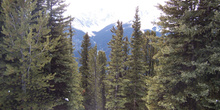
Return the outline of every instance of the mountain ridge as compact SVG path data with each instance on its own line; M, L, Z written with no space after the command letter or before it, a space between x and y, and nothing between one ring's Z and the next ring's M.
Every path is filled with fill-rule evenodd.
M109 48L108 47L108 43L112 38L113 33L110 30L117 25L115 24L117 23L113 23L106 26L99 31L98 32L94 31L91 32L95 35L94 36L90 36L90 41L92 46L95 46L93 45L97 44L97 48L100 52L100 50L107 52L106 53L108 59L110 54L111 49ZM83 36L87 33L83 31L75 28L73 26L74 32L73 41L72 41L75 47L75 51L74 52L76 58L80 58L79 52L81 49L81 43L83 39ZM127 36L129 39L130 40L133 30L132 26L132 22L127 22L129 23L124 23L123 26L124 32L124 36ZM150 30L156 31L156 35L159 36L161 36L160 29L160 27L154 27L151 29L144 29L141 31L148 31L146 30L152 31Z

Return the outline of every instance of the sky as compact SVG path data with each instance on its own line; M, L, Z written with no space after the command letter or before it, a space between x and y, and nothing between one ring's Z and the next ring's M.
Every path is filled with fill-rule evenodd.
M123 22L124 23L134 20L135 11L137 6L139 7L139 14L141 19L142 29L150 29L154 26L152 23L153 21L157 21L162 12L155 7L158 3L163 5L164 4L166 0L66 0L67 3L71 3L67 9L66 15L70 15L76 19L73 22L73 26L78 29L85 31L83 32L97 31L101 30L101 29L110 24L115 23L119 20Z

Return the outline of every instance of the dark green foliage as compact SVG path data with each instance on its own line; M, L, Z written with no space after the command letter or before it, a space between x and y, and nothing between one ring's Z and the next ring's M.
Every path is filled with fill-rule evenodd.
M144 99L147 103L144 104L147 106L149 105L152 106L154 105L151 105L150 101L148 101L148 97L153 94L154 95L158 95L154 93L156 92L151 93L152 89L151 87L155 87L151 85L155 84L151 80L153 76L155 76L156 72L155 74L155 67L158 63L158 59L155 59L154 57L158 50L158 46L157 45L159 42L160 38L158 37L156 37L156 32L153 31L149 32L151 31L147 31L143 34L142 38L143 36L143 42L142 46L143 50L143 60L145 68L144 70L144 72L145 70L144 75L148 76L147 77L145 81L146 81L147 88L145 92L149 94L145 96L144 95L143 101ZM149 106L148 109L150 108Z
M52 57L48 57L47 50L53 50L53 46L49 46L49 38L51 37L46 35L51 31L47 27L48 19L49 17L41 11L36 12L32 13L36 8L36 1L34 2L31 0L22 1L12 0L3 0L2 5L2 20L4 23L2 31L2 34L4 34L3 38L0 45L1 51L1 58L3 58L5 66L1 67L0 92L1 90L0 101L0 108L3 109L50 109L53 107L54 99L47 91L51 86L48 81L52 80L54 76L50 74L43 74L43 68L46 63L50 62L51 58ZM35 17L38 16L38 18Z
M68 32L70 39L70 43L72 47L73 45L73 40L74 32L72 28L72 22L70 22L69 27L69 34ZM74 51L73 47L71 50L71 53L75 52ZM75 45L74 44L74 46L75 46Z
M90 103L88 103L88 110L105 110L105 106L104 106L106 101L105 96L105 86L103 81L104 81L105 76L106 72L105 71L106 61L107 59L105 55L105 52L101 51L100 50L97 55L97 51L97 44L96 46L92 48L89 52L89 57L88 64L89 68L88 83L88 88L89 88L87 92L89 93L90 101Z
M160 50L156 56L160 63L156 68L156 76L152 78L154 89L154 94L156 91L157 95L153 95L149 97L149 101L158 109L164 108L165 109L171 109L210 110L216 109L219 98L219 58L220 60L219 51L219 39L219 24L218 22L220 17L219 14L219 0L193 0L187 1L171 0L164 6L158 6L166 15L160 17L161 22L157 23L163 27L163 34L167 35L163 41L163 43L160 43Z
M157 7L164 12L157 24L163 28L162 33L163 37L156 37L155 31L147 31L143 34L140 28L141 25L137 7L132 27L133 31L130 43L128 37L124 37L124 32L122 22L117 21L117 27L112 27L111 32L113 33L111 41L108 44L111 50L109 66L107 67L106 56L105 51L97 51L97 45L91 49L90 37L87 32L83 37L82 47L79 62L80 64L79 73L76 60L73 56L73 50L72 42L74 34L71 25L72 17L63 17L66 5L64 0L0 0L0 84L0 110L48 110L52 109L57 110L156 110L216 110L220 109L220 68L220 26L219 0L168 0L164 6L160 5Z
M143 55L142 46L143 40L142 33L140 29L140 19L138 15L138 7L136 10L135 16L135 20L132 22L134 22L132 26L134 30L133 31L131 41L131 54L129 62L129 72L127 76L129 80L128 87L126 87L126 92L127 98L126 109L133 110L142 109L146 109L145 104L146 102L142 99L146 94L145 79L144 70Z
M62 61L61 59L63 65L58 64L60 65L58 66L65 66L64 68L64 72L62 72L66 74L61 74L65 76L65 80L63 77L63 82L66 82L67 87L68 88L64 89L64 93L63 96L67 96L64 98L68 98L68 104L67 102L68 109L73 110L83 110L84 108L82 104L83 99L81 91L83 90L81 86L81 75L78 71L78 64L73 56L74 56L73 53L72 48L73 50L71 43L71 39L69 38L66 39L67 44L64 44L67 48L66 52L70 52L64 56L59 56L63 58ZM60 88L63 88L63 83L62 85L61 83L62 87ZM64 47L63 49L65 49Z
M83 108L82 103L81 91L82 91L80 84L81 77L77 70L77 64L74 57L72 53L73 49L71 38L68 38L68 35L73 33L64 32L68 30L68 27L73 18L69 17L64 17L63 15L65 11L65 7L68 5L64 4L65 0L47 0L47 9L49 13L50 17L48 26L51 28L51 33L48 34L51 35L51 39L49 40L58 39L58 43L55 46L55 51L49 51L49 53L52 57L52 59L50 63L46 67L49 73L55 73L55 80L49 82L55 86L51 89L55 89L49 93L53 94L57 101L56 101L58 105L53 108L53 109L57 110L64 109L66 110L71 109L77 110ZM69 99L69 101L66 100Z
M157 33L153 31L149 32L151 31L147 31L143 34L142 38L143 36L143 48L142 46L143 50L143 60L145 67L145 75L148 76L153 76L155 72L154 71L154 67L156 63L156 61L157 60L153 59L153 57L156 53L157 52L156 48L151 44L157 42L156 34Z
M89 88L87 92L88 92L89 96L90 100L89 98L90 102L88 104L87 102L88 106L88 110L97 110L98 108L98 93L99 89L98 84L98 71L97 66L98 68L97 61L97 45L94 46L94 47L89 50L88 65L89 69L88 80L87 78L88 84L88 88Z
M106 65L106 61L107 59L104 51L99 51L97 55L97 46L96 46L90 50L89 53L89 80L88 78L89 85L90 91L89 89L91 99L90 108L88 109L93 110L105 110L105 105L106 101L105 94L105 88L104 79L106 75L106 70L105 72Z
M0 43L1 45L3 42L4 34L2 34L2 29L3 23L4 25L3 18L2 7L0 7ZM5 62L7 61L3 61L6 59L3 58L3 54L1 54L0 57L0 75L2 75L4 71L5 67L6 69ZM4 53L4 51L2 47L0 47L0 53ZM2 5L2 1L4 0L0 0L0 6Z
M157 53L153 56L154 62L155 60L156 65L152 66L154 67L153 74L150 75L152 76L147 77L146 81L147 87L147 95L144 99L147 101L146 105L149 110L158 110L156 109L162 110L166 110L165 108L161 107L158 105L156 104L159 103L159 99L163 97L160 96L162 95L156 94L164 90L165 88L158 83L156 79L158 78L157 75L158 72L161 71L162 71L160 67L164 65L158 65L158 63L162 64L162 60L159 56L161 55L164 50L165 49L161 49L165 46L164 41L165 39L162 37L155 37L147 36L151 38L153 37L153 41L155 41L156 42L151 42L150 45L152 45L157 51ZM159 59L159 63L158 61Z
M63 35L58 42L58 44L56 47L56 51L54 52L53 53L53 57L52 61L51 66L52 70L51 71L56 73L54 82L51 82L55 84L54 89L56 90L53 92L57 98L58 99L60 99L60 104L62 105L54 107L54 109L75 109L77 110L81 108L82 110L82 96L80 97L82 89L81 89L80 85L81 77L77 70L77 63L74 58L72 52L72 46L70 42L71 41L70 38L65 38ZM70 101L66 101L65 98L68 98L69 100Z
M83 90L84 98L84 104L86 109L89 110L105 110L106 96L105 86L104 81L106 74L106 70L105 70L107 62L106 64L106 60L107 60L105 53L106 52L100 51L99 51L97 55L97 44L96 46L90 49L88 53L88 58L87 62L88 66L88 72L86 80L86 89Z
M83 37L83 39L81 47L82 47L80 55L81 57L79 61L81 65L79 69L79 70L82 75L82 86L85 90L86 89L88 84L87 83L88 73L89 75L88 71L89 67L88 69L88 59L89 51L91 47L90 39L88 35L88 33L86 33Z
M123 38L123 47L122 45L123 51L123 60L124 64L125 76L129 68L128 65L128 61L129 57L130 47L129 48L130 43L127 36Z
M4 14L2 15L4 26L2 33L0 38L1 58L0 68L1 70L1 88L2 92L1 99L0 108L15 109L52 109L72 109L76 110L83 109L80 83L81 77L77 70L77 63L73 55L73 50L71 41L68 37L69 33L64 33L65 29L67 29L68 24L72 21L72 17L63 17L64 8L68 5L64 5L64 0L40 0L36 1L28 0L5 0L2 5ZM48 11L51 16L46 16Z
M128 50L126 45L127 44L123 45L123 31L122 22L117 21L117 29L114 28L110 31L116 35L112 35L112 40L107 44L109 45L111 49L110 60L111 60L109 63L108 72L109 72L106 79L106 85L108 89L107 90L107 94L106 99L107 97L106 108L109 109L120 110L125 108L126 99L125 94L125 90L124 90L126 82L125 73L125 68L126 70L125 63L126 59L128 55L126 55Z
M98 110L106 110L105 106L106 102L106 86L104 82L104 81L106 77L106 71L107 59L106 55L104 51L99 51L98 54L97 58L98 72L98 82L99 80L98 85L99 89L98 94L98 108L99 106Z
M91 99L89 95L88 81L89 69L88 61L89 51L91 47L90 39L88 35L88 33L86 33L83 37L83 39L81 47L82 47L80 55L82 57L79 59L79 63L82 65L79 67L79 71L82 75L81 83L82 85L83 90L84 88L83 93L83 98L84 96L83 104L87 110L89 109L88 106L89 102L90 104Z

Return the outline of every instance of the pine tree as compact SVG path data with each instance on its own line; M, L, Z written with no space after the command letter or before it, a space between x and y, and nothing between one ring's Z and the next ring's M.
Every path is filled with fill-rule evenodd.
M135 15L135 19L132 26L134 30L132 34L131 43L131 53L129 67L130 67L129 71L128 76L127 76L130 81L128 84L128 88L127 86L126 88L127 94L126 92L128 102L126 104L126 109L134 110L141 109L146 109L145 104L146 102L142 99L146 94L146 88L144 70L143 57L142 44L143 40L142 33L140 29L140 19L138 13L138 9L137 7Z
M70 41L71 46L73 46L73 42L74 30L72 28L72 22L70 22L69 27L69 35L70 39L71 43ZM71 50L71 53L75 52L74 51L73 47ZM71 16L70 18L72 18Z
M148 109L152 109L152 105L149 104L150 103L152 102L148 101L148 96L153 95L151 94L155 95L156 92L152 92L152 89L154 88L151 88L154 83L152 81L152 77L155 76L155 69L154 69L155 67L158 63L158 59L155 59L154 57L158 50L158 47L155 45L159 43L160 39L159 37L156 37L156 32L152 31L150 32L149 30L145 32L142 37L143 37L143 42L142 46L143 50L143 60L145 69L144 70L144 75L148 76L147 77L145 81L147 86L147 88L145 92L149 94L143 97L145 98L141 98L146 101L145 105L149 107L148 108ZM149 106L147 105L151 105Z
M97 55L97 45L94 46L94 47L89 50L88 64L89 68L89 72L87 82L88 80L88 91L87 91L90 97L90 102L86 105L88 105L88 110L105 110L105 101L106 103L105 94L105 88L104 79L106 75L105 69L106 67L106 61L107 59L104 51L99 51Z
M156 69L157 74L153 79L157 88L156 88L158 95L153 95L149 98L154 105L166 109L189 109L194 110L198 109L202 110L204 109L208 110L219 109L218 102L219 98L219 69L217 69L219 66L219 55L220 49L219 40L219 24L218 22L220 17L219 10L218 6L220 2L216 0L212 0L208 1L204 0L192 0L188 1L170 0L164 6L160 5L158 6L166 15L160 17L161 22L157 23L163 27L163 34L166 35L164 42L165 43L161 43L161 48L160 52L156 55L160 62ZM157 99L154 101L151 99Z
M129 59L130 46L129 48L130 43L127 36L123 38L123 47L122 45L123 51L123 57L124 55L123 59L124 73L125 71L124 75L126 76L129 70L129 61L128 63Z
M5 61L6 62L4 58L2 57L5 56L1 53L5 53L3 48L1 46L0 48L0 54L1 52L0 57L0 76L3 76L3 72L6 70L4 70L6 67ZM4 44L3 43L4 34L2 34L2 28L4 23L2 17L3 19L2 6L1 8L2 2L2 0L0 0L0 17L1 15L0 22L0 44ZM2 86L4 85L0 85L0 88L4 87ZM2 82L3 80L4 79L0 79ZM1 89L0 91L1 93Z
M88 65L89 69L88 80L87 78L88 84L88 88L89 88L87 92L88 92L90 98L90 102L88 104L88 110L97 110L98 108L98 91L100 91L98 85L98 78L99 76L98 71L97 67L98 69L97 60L97 46L96 44L93 48L92 47L90 51L89 49Z
M157 33L153 31L149 32L151 31L147 31L143 34L142 38L143 36L143 48L142 46L143 50L143 60L145 67L145 75L148 76L153 76L154 74L154 68L156 61L157 60L153 59L153 57L156 53L157 52L156 48L151 44L157 42L156 34Z
M68 105L68 109L73 110L84 110L83 101L83 97L81 91L83 90L81 86L81 77L82 77L80 73L78 71L78 62L77 64L76 59L76 58L72 56L74 56L73 51L74 51L73 49L72 42L72 38L68 38L67 40L69 41L69 49L68 49L70 53L66 59L70 60L69 61L69 65L66 65L69 67L68 71L70 75L68 80L69 80L67 84L68 84L68 88L67 92L69 92L68 98L66 98L66 101L69 101Z
M49 24L47 25L51 28L51 33L48 34L52 36L50 40L55 39L59 39L58 43L55 47L56 51L49 51L49 53L52 57L52 59L50 63L46 67L49 72L54 73L55 73L55 78L53 81L49 82L54 85L53 89L55 90L50 92L53 94L57 101L58 105L53 108L53 109L58 110L63 109L67 110L68 109L81 109L83 108L82 103L81 90L82 92L80 85L80 79L81 81L80 75L77 70L77 62L76 62L72 52L73 51L73 47L71 43L72 42L68 35L70 35L68 31L68 27L73 18L69 17L64 17L65 7L67 7L66 3L65 5L65 0L47 0L47 9L50 15Z
M153 74L150 75L152 76L147 77L146 83L147 85L147 96L143 99L148 102L146 104L146 105L149 110L166 110L166 109L157 105L158 102L161 97L162 99L161 95L157 94L158 93L161 91L165 90L165 88L159 84L158 84L157 80L154 79L158 78L157 73L158 71L162 71L160 69L162 65L160 65L159 66L159 61L157 60L160 60L160 64L162 63L162 61L159 56L161 55L164 50L163 49L164 45L165 47L165 39L162 35L161 37L147 36L152 39L154 39L152 40L156 42L151 42L150 45L152 45L155 50L156 48L156 53L153 57L154 60L156 64L154 65Z
M125 108L124 104L126 103L125 93L124 89L125 81L126 81L124 76L125 72L124 68L124 61L126 56L123 56L123 54L125 54L123 50L123 31L122 22L117 21L117 29L116 29L113 27L111 31L111 32L115 34L116 35L112 35L112 40L107 44L109 45L111 49L110 60L108 69L109 73L107 77L106 84L106 86L108 86L107 94L106 99L107 97L106 108L109 109L115 109L113 110L123 109ZM125 46L127 46L126 44Z
M89 51L91 47L90 39L88 35L88 33L86 33L83 37L83 39L81 47L82 47L80 55L82 57L79 59L79 63L82 65L79 67L79 71L82 75L81 83L83 90L84 88L83 93L83 98L84 96L83 104L86 110L88 110L89 109L88 104L89 104L91 99L89 95L89 89L91 88L88 88L88 84L89 86L88 81L89 69L88 62L89 64L88 60L89 61L88 57L89 55Z
M0 7L0 15L1 16L0 23L0 42L2 45L3 39L4 34L2 34L2 27L4 23L2 18L3 14L2 11L2 7ZM0 0L0 6L2 5L2 0ZM2 49L0 49L0 51L4 50ZM2 69L1 66L0 69ZM0 62L2 61L1 59ZM3 52L1 52L1 53L2 53ZM2 66L3 66L3 65L2 64Z
M48 81L52 80L54 76L50 74L43 73L43 68L46 63L50 62L51 58L47 54L47 50L53 50L53 46L49 46L49 38L51 37L46 35L51 31L47 27L48 17L44 12L43 16L43 10L33 13L36 8L36 1L28 0L3 0L2 5L2 11L3 15L2 19L4 23L2 31L3 35L4 34L2 42L0 45L1 51L1 56L5 61L5 67L1 73L1 82L0 108L3 109L52 109L54 101L51 95L46 92L51 86ZM35 17L38 16L38 18Z
M106 84L104 83L106 75L106 71L107 59L106 55L104 51L99 51L98 53L97 60L97 64L99 77L98 78L98 85L99 89L98 94L98 108L99 106L98 110L106 110L105 106L106 102Z

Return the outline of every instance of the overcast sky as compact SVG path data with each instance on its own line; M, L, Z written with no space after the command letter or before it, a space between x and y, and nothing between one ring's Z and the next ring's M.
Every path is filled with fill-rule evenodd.
M97 26L93 28L95 28L102 27L109 24L116 22L118 20L125 22L123 23L130 21L134 19L135 10L137 6L139 6L142 28L148 28L150 29L154 26L151 22L156 20L160 15L161 11L160 11L155 7L158 3L160 4L164 4L164 1L168 1L166 0L65 0L70 4L67 10L66 14L75 17L84 21L94 22Z

